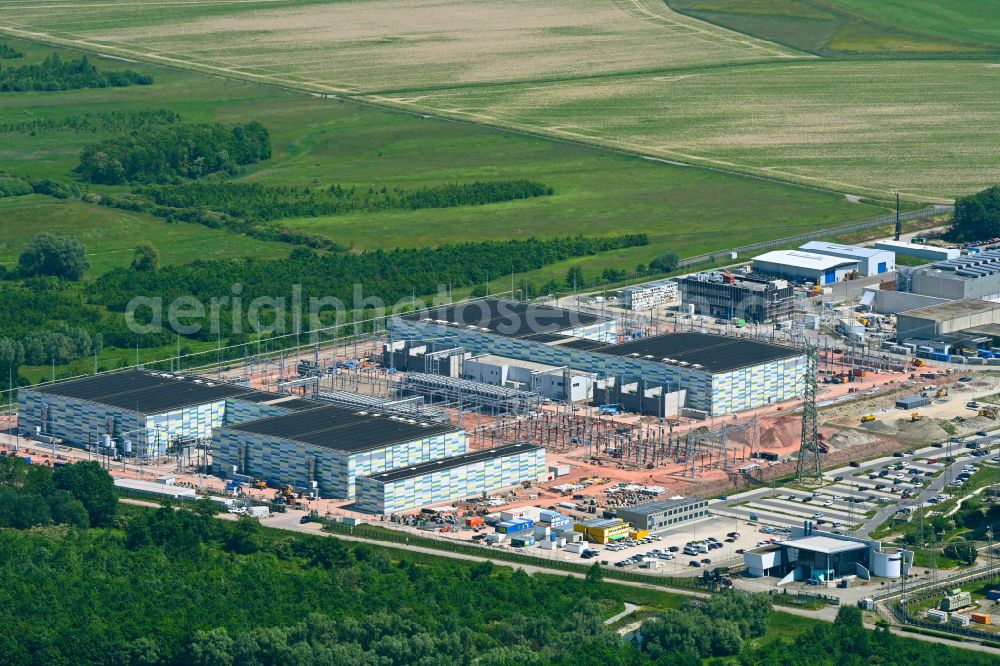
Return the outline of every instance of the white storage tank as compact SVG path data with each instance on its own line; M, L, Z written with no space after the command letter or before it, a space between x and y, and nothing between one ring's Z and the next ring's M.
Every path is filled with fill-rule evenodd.
M876 577L891 578L899 578L902 574L902 568L903 554L897 549L887 548L880 552L872 552L872 572Z

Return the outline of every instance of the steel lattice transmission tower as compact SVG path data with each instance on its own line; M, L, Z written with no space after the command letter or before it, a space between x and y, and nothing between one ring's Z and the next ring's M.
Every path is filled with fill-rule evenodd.
M815 344L808 337L805 341L806 361L806 368L804 378L803 405L801 438L796 475L797 481L807 477L821 478L821 455L818 436L818 418L816 405L818 352Z

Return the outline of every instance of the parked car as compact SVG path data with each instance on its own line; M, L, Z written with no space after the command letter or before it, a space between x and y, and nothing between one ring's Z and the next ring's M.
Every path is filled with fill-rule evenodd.
M694 567L701 567L701 563L697 560L691 560L689 564L689 566Z

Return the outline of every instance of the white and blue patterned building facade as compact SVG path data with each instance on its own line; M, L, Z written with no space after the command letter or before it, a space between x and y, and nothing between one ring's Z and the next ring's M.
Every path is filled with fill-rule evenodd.
M234 472L264 479L271 485L278 486L288 484L299 489L311 489L313 480L321 497L354 498L355 484L358 477L458 455L467 452L467 439L464 429L405 442L388 444L384 447L360 452L348 452L295 440L230 428L222 427L213 432L213 468L216 475L227 476Z
M720 416L789 400L801 395L806 364L805 354L800 354L726 372L712 373L705 370L664 363L658 360L585 351L523 339L502 336L482 331L398 318L388 319L388 327L395 339L443 339L474 354L492 354L557 366L565 366L597 373L599 377L636 376L652 381L670 384L673 389L687 389L686 407L704 411L713 416Z
M369 477L358 477L357 482L357 509L362 512L386 515L493 492L505 488L517 485L526 480L535 481L547 471L545 450L541 448L532 448L522 452L476 461L435 471L417 474L396 480L384 481Z
M214 430L225 424L234 424L268 416L277 416L291 411L276 405L267 405L236 399L225 399L155 414L147 414L77 398L46 393L30 389L19 390L18 427L21 432L30 435L39 432L44 435L58 438L73 446L87 446L99 443L104 435L109 435L119 441L127 439L131 442L134 454L152 457L163 455L170 443L179 439L209 439Z

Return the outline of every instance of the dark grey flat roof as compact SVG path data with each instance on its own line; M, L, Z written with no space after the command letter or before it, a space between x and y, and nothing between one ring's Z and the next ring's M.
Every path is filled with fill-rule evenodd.
M570 348L585 351L600 351L612 345L610 343L584 338L572 338L565 342L558 343L552 346Z
M523 338L549 334L574 328L612 321L611 318L560 308L500 299L483 299L455 305L443 306L406 314L401 318L413 321L433 320L444 325L457 325L456 329L473 327L485 329L492 333L517 338Z
M627 507L623 507L619 509L619 513L624 512L639 515L643 515L647 516L678 508L682 508L694 505L706 501L702 499L695 497L672 500L655 501Z
M396 469L367 477L382 483L386 483L417 477L439 471L456 468L483 461L537 450L543 448L533 444L522 442L472 452L452 457Z
M227 426L225 430L234 430L296 441L311 445L349 453L354 453L378 449L391 445L458 431L454 426L409 418L401 415L379 412L370 408L354 408L326 404L313 409Z
M601 348L597 353L625 356L636 354L640 357L652 356L647 360L679 365L681 361L690 365L700 365L699 369L714 373L725 372L776 360L791 358L803 355L802 351L779 345L751 340L696 332L682 332L649 337Z
M138 370L128 370L61 382L30 388L40 393L79 399L121 409L147 414L163 413L189 406L209 403L229 398L261 403L281 398L277 394L258 391L235 384L216 381L202 377Z

